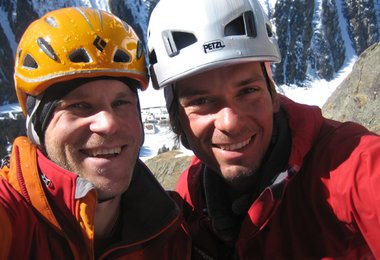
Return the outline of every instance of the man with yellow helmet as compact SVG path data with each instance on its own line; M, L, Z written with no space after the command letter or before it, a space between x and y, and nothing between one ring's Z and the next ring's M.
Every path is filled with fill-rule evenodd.
M19 137L14 141L10 162L0 170L0 259L88 259L101 258L114 259L118 258L139 259L187 259L189 255L187 250L189 241L183 228L181 215L173 199L162 188L145 165L137 158L143 142L143 131L137 89L147 89L147 78L143 48L132 27L110 13L85 7L59 9L46 14L28 27L19 43L15 65L15 86L20 105L27 119L27 137Z

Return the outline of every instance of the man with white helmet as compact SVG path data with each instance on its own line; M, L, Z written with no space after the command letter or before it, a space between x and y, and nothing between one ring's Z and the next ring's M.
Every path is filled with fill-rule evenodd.
M27 136L15 139L9 164L3 166L0 172L0 259L189 259L189 238L183 227L183 220L174 200L165 192L148 169L138 158L144 135L142 125L137 91L147 89L145 58L140 40L130 26L112 14L91 8L80 7L61 9L47 13L28 27L19 43L15 64L15 86L20 105L27 118Z
M296 103L276 93L275 85L271 74L270 63L281 61L276 39L270 24L257 0L161 0L152 12L149 24L148 41L150 68L153 86L158 89L163 87L172 128L178 139L195 154L190 166L182 173L176 189L186 202L184 211L193 241L193 259L369 259L380 258L380 200L376 187L380 185L380 137L355 123L341 123L323 118L319 108Z

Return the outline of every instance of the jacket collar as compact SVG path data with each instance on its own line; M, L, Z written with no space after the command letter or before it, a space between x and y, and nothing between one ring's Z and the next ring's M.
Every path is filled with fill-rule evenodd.
M37 147L31 143L29 139L23 136L16 138L13 145L9 169L4 176L10 185L23 196L25 200L35 208L37 213L49 223L61 234L63 234L62 229L55 216L48 200L45 194L44 188L41 182L37 161Z
M171 223L175 222L179 216L179 209L173 200L168 195L147 167L139 159L136 164L134 174L129 188L122 197L122 212L123 224L122 231L123 240L129 243L134 243L140 241L149 239L158 235L171 226Z
M169 226L171 222L178 218L179 210L174 202L167 194L147 167L139 160L136 164L131 183L128 189L122 196L121 209L122 240L128 244L142 241L160 234L165 227ZM61 168L49 160L40 152L38 152L38 161L41 168L41 172L48 178L47 188L52 196L49 196L54 200L54 204L58 206L61 212L70 212L71 216L75 216L75 200L86 195L93 187L90 183L84 180L73 173L65 170Z
M91 197L86 202L96 204L96 196L87 196L88 193L96 193L92 185L75 174L65 170L56 165L47 158L25 137L18 137L14 143L9 171L3 176L36 210L39 214L59 232L63 235L62 220L71 222L75 221L76 200L85 197ZM179 209L175 203L168 195L149 170L139 159L136 164L134 174L129 188L123 195L121 208L122 216L122 236L123 244L132 244L148 240L162 233L179 219ZM91 220L95 216L89 216Z
M147 167L139 160L136 164L131 183L128 189L122 196L121 209L122 240L128 244L146 240L159 234L174 221L178 218L179 210L175 203L167 194ZM51 195L49 197L64 215L71 220L71 225L75 225L75 200L85 196L89 191L93 189L93 185L73 173L63 169L58 166L45 157L42 153L38 151L38 162L42 172L42 176L46 176L44 181L48 191Z
M232 218L230 213L231 209L215 203L221 200L228 201L228 198L219 199L226 194L223 181L220 181L218 185L216 179L212 180L210 172L202 175L210 179L207 183L207 178L203 179L205 195L209 212L214 218L214 230L220 223L222 230L216 231L225 241L234 240L239 232L241 237L249 237L257 231L265 226L279 205L284 194L289 181L295 175L302 165L302 161L312 147L319 134L322 125L323 119L319 108L315 107L298 104L283 96L280 96L281 104L281 114L279 119L288 119L280 122L281 131L286 131L276 138L282 140L282 145L280 145L275 153L280 156L274 156L270 155L267 161L269 167L265 167L260 171L264 171L263 175L270 178L262 182L263 186L258 190L260 194L258 198L255 196L244 199L244 203L247 207L249 217L244 220L248 225L252 226L252 230L247 231L239 229L242 218L238 216ZM276 161L282 161L280 168L274 168L269 166L277 165ZM288 168L284 167L287 163L282 159L288 159ZM219 187L219 190L208 190L213 187ZM215 215L220 220L215 222ZM290 156L286 151L290 149ZM285 140L291 140L291 144ZM217 206L217 212L213 207ZM283 157L280 155L285 151ZM287 131L289 126L290 132ZM275 145L272 149L276 149Z
M53 201L53 203L59 207L60 211L69 213L69 211L71 215L76 215L75 208L75 199L79 199L85 197L90 190L94 189L94 186L89 182L81 178L77 175L60 167L47 158L41 151L37 150L37 155L38 165L40 170L41 178L48 194L49 195L49 199Z
M317 140L321 127L322 127L323 119L321 111L319 107L300 104L293 101L284 96L280 96L280 101L281 105L285 110L287 115L289 127L291 132L292 142L291 152L289 160L289 164L296 172L301 168L303 159L313 146L314 142Z
M289 157L291 143L291 139L285 112L281 108L280 111L274 115L274 124L271 144L263 160L262 165L256 174L256 183L244 194L237 198L230 198L227 191L228 187L220 176L207 167L204 167L202 180L205 199L207 203L208 211L213 220L213 228L215 232L221 239L230 243L234 242L237 238L240 230L241 223L251 205L258 197L264 189L274 183L280 173L286 170Z

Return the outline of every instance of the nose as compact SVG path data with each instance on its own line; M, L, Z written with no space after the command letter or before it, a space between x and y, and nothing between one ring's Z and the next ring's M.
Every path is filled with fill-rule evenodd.
M118 128L118 124L117 120L113 114L112 111L102 110L92 116L92 121L90 125L90 130L93 132L101 134L112 134L116 132Z
M240 132L241 129L244 122L241 121L242 117L239 114L237 110L231 107L222 107L218 112L215 119L214 124L216 128L217 129L222 132L233 134Z

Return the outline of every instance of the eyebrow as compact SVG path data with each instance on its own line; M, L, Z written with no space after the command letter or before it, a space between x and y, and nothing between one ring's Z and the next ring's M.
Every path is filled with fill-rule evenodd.
M240 87L248 85L252 83L260 81L264 81L265 83L265 78L261 76L257 76L244 80L240 81L235 85L239 87Z
M73 100L88 100L86 99L90 97L89 96L86 91L80 91L76 93L75 94L75 95L68 96L71 94L65 96L60 99L62 100L66 99ZM133 97L137 98L137 94L136 96L133 92L130 93L126 91L118 91L114 96L115 99L125 98L129 97ZM98 95L101 95L101 93L98 93Z
M183 97L192 97L200 95L207 94L208 92L201 88L198 88L194 89L193 87L184 86L176 88L175 89L175 95L180 98ZM233 84L237 88L246 86L253 83L261 81L266 83L266 81L263 75L251 75L253 76L249 78L244 80L239 81ZM181 89L183 91L178 91Z
M182 87L180 87L175 90L175 95L176 93L177 97L184 97L182 96L189 97L196 96L205 94L208 92L201 88L197 89ZM183 91L178 91L181 89ZM180 94L182 95L179 95Z

